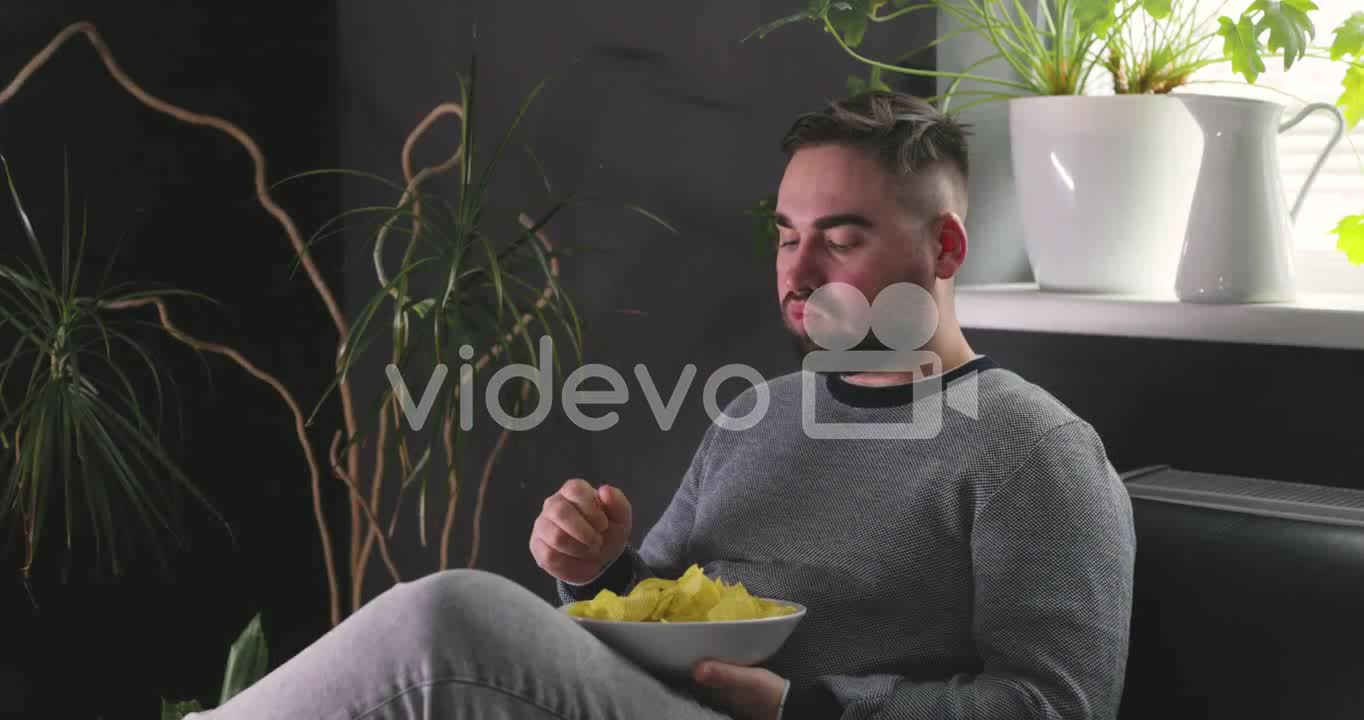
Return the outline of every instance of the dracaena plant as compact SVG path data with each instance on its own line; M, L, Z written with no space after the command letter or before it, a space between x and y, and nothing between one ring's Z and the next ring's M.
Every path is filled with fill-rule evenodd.
M145 290L107 285L108 265L102 280L86 278L87 223L71 216L68 190L60 236L60 256L55 268L49 262L6 162L0 158L15 215L0 234L6 247L25 247L32 256L0 263L0 338L8 334L14 343L0 360L0 527L17 528L23 544L23 577L29 580L44 540L57 529L68 552L75 549L87 526L97 567L106 562L116 575L124 570L123 550L136 530L144 530L160 559L164 531L179 536L178 507L170 498L167 485L178 486L213 510L161 443L159 415L163 407L163 373L148 346L133 330L146 322L129 322L120 310L154 297L189 294L173 290ZM149 402L144 389L154 390L154 402ZM139 523L124 520L128 509Z
M114 81L144 106L186 124L211 128L230 137L248 153L254 169L252 179L258 203L278 224L337 332L337 364L325 397L336 391L341 407L325 466L308 430L323 402L309 415L283 382L230 346L193 338L174 326L161 293L129 297L98 306L118 311L155 306L163 330L196 350L226 357L276 392L295 420L295 433L306 462L328 589L331 624L344 619L342 580L323 503L323 475L336 478L347 490L350 502L349 551L346 557L352 611L362 606L366 563L375 548L393 582L404 580L387 546L398 516L394 511L386 524L381 518L380 492L392 448L397 448L400 496L412 485L423 486L431 459L443 450L448 467L442 479L449 491L440 538L439 570L449 566L449 544L460 486L459 380L445 385L436 418L424 436L399 424L400 402L388 392L373 409L377 417L362 423L351 388L353 368L366 348L382 341L394 366L404 370L424 361L470 360L475 373L514 357L521 345L535 363L537 350L526 334L537 324L547 334L561 328L576 353L581 351L581 325L558 279L561 256L545 230L564 206L582 199L574 196L552 202L536 217L495 205L490 189L493 173L538 88L530 94L486 163L475 162L482 152L476 140L487 122L476 97L477 55L461 85L460 101L440 103L415 127L402 148L402 183L346 169L315 172L365 176L387 183L400 197L393 205L352 208L307 240L289 213L273 198L263 151L247 132L224 118L197 113L150 94L125 73L92 23L76 22L63 29L0 92L3 107L59 48L76 36L86 36ZM312 256L312 244L342 231L348 220L379 217L374 255L377 287L355 322L348 317ZM452 158L413 173L413 147L426 131L444 116L460 120L459 144ZM494 462L508 440L504 431L482 464L468 565L477 563L481 512ZM456 187L450 193L432 191L429 180L453 173ZM360 445L371 438L375 460L372 473L361 467ZM426 492L418 492L419 536L427 542ZM383 250L391 236L408 242L396 264ZM672 231L665 222L640 207L625 206ZM464 344L483 354L475 360L458 353ZM526 400L532 383L522 384L520 398Z
M1280 58L1287 70L1304 57L1326 59L1340 67L1342 92L1335 100L1353 129L1364 115L1364 11L1353 14L1332 31L1331 45L1313 45L1318 36L1312 14L1319 8L1310 0L1256 0L1221 3L1214 12L1216 25L1198 17L1194 0L1042 0L1031 10L1018 0L810 0L802 11L770 22L749 35L760 37L788 25L811 22L821 26L843 52L869 67L868 78L851 81L849 90L886 89L886 73L950 79L946 92L930 97L944 112L957 113L976 105L1038 95L1079 95L1095 93L1097 76L1107 73L1117 94L1167 93L1192 83L1195 71L1223 62L1252 85L1265 70L1267 60ZM924 10L917 22L935 22L937 12L955 19L960 27L888 61L869 57L858 50L868 32L877 25L901 20ZM922 51L965 34L973 34L985 39L993 51L961 71L928 70L904 64ZM1332 231L1351 263L1364 263L1364 213L1344 217ZM994 78L978 70L985 64L1002 60L1018 78ZM1223 14L1229 5L1242 8L1239 13Z
M405 500L411 496L417 537L424 548L431 542L432 517L444 516L435 532L439 569L448 568L456 504L466 484L461 469L468 454L463 451L472 420L459 394L471 390L473 376L516 362L551 365L561 376L564 354L581 362L583 327L572 299L559 282L559 264L566 251L552 242L548 231L567 207L593 200L574 191L559 196L529 147L525 155L539 175L548 197L535 215L495 204L491 184L508 156L527 113L544 86L542 82L525 95L517 113L500 128L486 114L479 97L477 55L472 56L467 74L460 74L460 101L439 105L418 125L402 148L402 181L346 170L316 171L352 175L376 182L396 196L395 204L354 207L323 223L309 243L347 232L372 240L373 289L341 348L334 388L346 379L368 349L381 349L390 381L360 431L339 447L342 452L365 440L374 455L374 472L353 481L367 495L376 516L356 530L359 544L353 555L352 576L363 578L372 545L381 535L393 535ZM424 132L444 116L459 121L458 149L444 162L413 172L412 152ZM442 384L428 418L419 428L408 421L404 405L415 407L433 367L470 368L470 377L450 377ZM468 566L476 565L480 547L482 512L493 464L509 438L504 428L486 458L478 481ZM505 403L517 417L536 386L522 381ZM378 513L384 483L397 484L397 496L385 518ZM445 492L445 505L433 512L427 504L433 479ZM553 340L553 358L543 358L531 331ZM623 206L675 233L665 221L636 205ZM498 127L493 147L480 142L481 132ZM384 466L396 467L396 477L389 479Z
M415 405L434 365L456 367L468 361L473 370L482 371L515 361L539 365L539 349L526 330L531 323L581 358L582 327L573 302L560 286L557 270L561 253L549 243L547 231L568 201L553 199L537 217L493 205L489 186L541 85L529 92L484 161L478 137L490 124L478 99L477 57L460 77L460 100L437 107L413 133L403 149L404 178L400 181L352 170L322 170L297 176L340 173L374 181L397 196L394 205L367 205L346 210L320 225L309 244L346 233L370 239L374 286L341 348L337 375L314 409L314 414L367 353L377 345L404 385L410 385ZM432 513L428 505L431 478L438 476L449 497L438 542L440 568L448 567L454 502L461 494L460 460L463 434L460 419L460 378L443 382L428 419L418 427L404 419L403 398L388 384L361 431L339 446L342 453L368 436L374 440L375 474L355 483L371 494L371 504L377 508L386 463L396 463L398 495L385 527L371 523L361 530L362 548L353 571L362 577L375 534L393 534L404 498L413 493L416 531L421 545L428 545ZM456 152L446 161L412 174L411 153L422 132L443 116L459 121L459 139ZM458 354L465 345L479 354L478 359ZM445 470L438 474L434 469L443 451ZM437 178L448 180L450 188L434 189ZM468 563L476 562L477 542Z

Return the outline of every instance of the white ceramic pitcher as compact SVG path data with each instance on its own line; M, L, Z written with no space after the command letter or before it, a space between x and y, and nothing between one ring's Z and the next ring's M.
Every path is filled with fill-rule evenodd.
M1176 93L1201 127L1204 138L1202 160L1176 277L1176 295L1184 302L1227 303L1292 302L1296 297L1291 231L1300 206L1329 152L1342 137L1345 124L1341 110L1328 103L1308 104L1287 122L1281 122L1284 105L1259 99ZM1290 210L1287 205L1278 158L1278 136L1315 111L1329 112L1335 119L1336 129L1305 179Z

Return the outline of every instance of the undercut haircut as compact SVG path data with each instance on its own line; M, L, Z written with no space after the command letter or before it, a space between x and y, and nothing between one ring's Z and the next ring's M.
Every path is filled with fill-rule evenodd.
M927 222L947 209L965 218L967 210L967 187L968 171L967 146L968 126L946 115L921 98L891 91L868 91L833 101L821 110L804 114L797 119L782 138L781 150L788 158L801 148L815 145L838 144L855 147L870 154L898 181L906 206Z

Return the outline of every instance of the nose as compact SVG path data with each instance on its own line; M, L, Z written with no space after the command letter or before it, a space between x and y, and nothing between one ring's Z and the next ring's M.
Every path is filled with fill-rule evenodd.
M803 238L792 247L778 249L778 268L783 294L789 293L804 297L823 283L822 267L819 255L818 243Z

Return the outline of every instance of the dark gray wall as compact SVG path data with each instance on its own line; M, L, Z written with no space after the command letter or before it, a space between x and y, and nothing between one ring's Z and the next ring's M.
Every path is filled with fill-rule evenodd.
M974 330L967 334L976 350L989 353L1001 363L1045 387L1097 427L1116 466L1122 470L1163 463L1192 470L1243 475L1334 486L1364 488L1364 352L1258 345Z
M786 0L748 3L706 2L677 6L624 2L584 4L480 3L440 6L406 0L375 9L372 3L342 2L340 10L345 164L398 176L398 149L407 131L434 105L456 93L452 72L468 58L471 22L477 15L483 77L495 115L507 119L522 91L557 70L528 123L528 137L556 180L572 180L587 164L600 163L587 177L594 191L651 208L681 228L679 238L617 210L574 211L553 233L563 245L594 250L565 264L565 281L588 321L587 362L603 362L625 373L632 397L616 427L598 434L573 428L557 410L540 429L514 435L488 501L480 567L512 577L548 597L553 587L526 550L528 535L543 498L571 476L622 486L635 503L637 541L667 504L707 422L699 396L703 379L722 364L743 361L769 377L795 368L776 310L771 267L749 251L745 208L777 186L783 163L774 143L795 114L843 92L845 76L862 71L814 27L802 25L742 46L737 41L752 28L800 5ZM974 346L1052 391L1100 429L1120 470L1154 463L1329 484L1359 485L1364 453L1364 354L1255 346L1015 333L969 331ZM659 430L629 369L643 362L668 390L687 362L700 370L674 428ZM409 539L399 542L404 571L420 575L434 567L434 553ZM374 288L367 255L357 252L349 263L348 290L357 298ZM881 56L931 38L934 28L900 28L921 34L918 42L872 37L868 52ZM379 389L383 372L375 362L356 375L371 393ZM421 155L430 162L454 146L448 135L431 140ZM528 171L505 185L508 203L534 184ZM461 501L461 535L467 535L473 498L470 480ZM377 198L354 186L343 197L347 206ZM386 585L371 567L371 591ZM721 389L722 398L739 391L735 381ZM907 88L931 94L932 85ZM1016 248L1002 264L1014 266Z
M572 476L622 486L635 504L637 535L663 510L708 420L701 399L705 379L724 363L743 362L770 376L795 368L777 310L772 268L753 252L747 209L776 188L784 164L777 141L795 116L843 93L848 74L866 74L811 23L739 44L751 29L800 7L788 0L737 3L718 0L677 5L616 1L596 3L488 2L445 4L401 0L383 5L358 1L340 3L344 164L399 178L399 150L407 132L438 102L458 95L452 72L467 65L472 24L477 19L482 100L489 115L504 123L532 85L554 74L527 121L525 135L555 182L571 183L590 167L582 187L618 201L637 203L664 217L681 232L677 237L631 213L606 207L571 210L552 233L556 241L580 254L564 263L564 284L575 297L586 324L586 361L606 364L624 373L631 396L616 427L600 432L581 431L566 420L556 404L550 420L533 431L514 433L488 500L480 567L513 577L548 595L552 587L528 554L528 536L542 500ZM660 430L631 369L643 362L666 397L689 362L698 368L675 427ZM528 163L516 162L502 187L503 204L542 197ZM868 49L883 56L930 41L932 23L868 41ZM353 303L376 288L367 254L354 245L347 287ZM418 156L430 163L449 155L458 124L450 122L431 134ZM435 552L401 540L404 571L425 572L435 567ZM377 357L355 376L373 392L384 379ZM348 207L369 199L394 200L351 185L343 200ZM472 508L474 473L468 473L461 508ZM723 399L743 388L737 379L720 388ZM461 512L462 535L468 536L471 517ZM372 565L375 590L386 583ZM932 81L911 86L931 95Z

